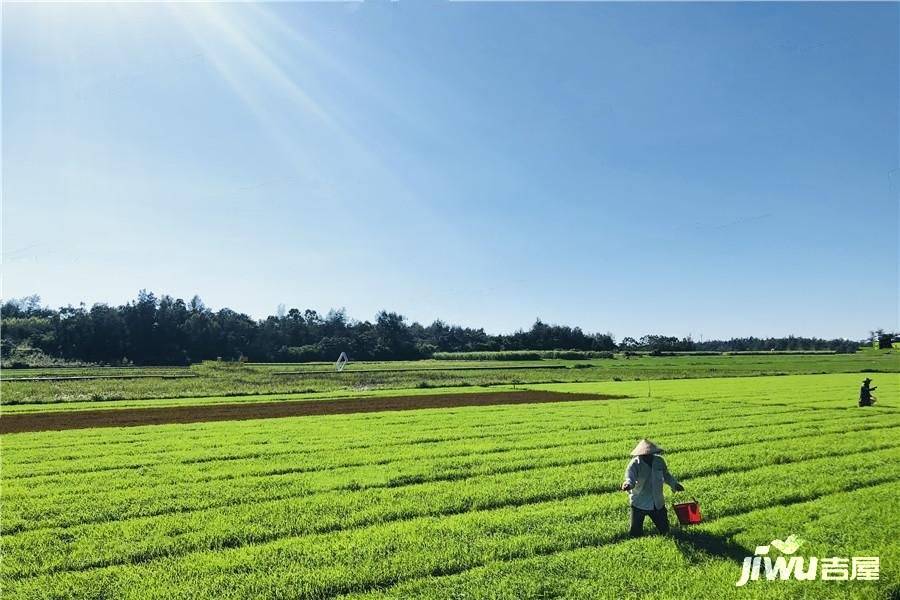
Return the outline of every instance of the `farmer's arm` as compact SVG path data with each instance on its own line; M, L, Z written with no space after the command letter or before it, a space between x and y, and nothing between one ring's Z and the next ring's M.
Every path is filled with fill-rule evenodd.
M634 460L630 462L625 472L624 481L622 485L622 490L627 491L633 488L637 480L637 473L638 461Z
M664 481L675 491L683 491L684 489L683 485L672 475L668 469L667 465L664 461L663 466L663 471Z

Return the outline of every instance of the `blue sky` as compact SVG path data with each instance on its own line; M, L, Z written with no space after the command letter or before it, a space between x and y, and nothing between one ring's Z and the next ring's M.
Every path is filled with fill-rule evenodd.
M862 337L873 327L898 327L898 101L899 4L649 4L400 2L347 4L4 5L3 26L3 296L37 293L50 305L127 301L143 288L187 298L197 293L213 308L227 306L258 316L274 313L278 304L323 310L343 306L355 318L371 318L384 307L425 323L437 318L498 332L529 326L535 317L622 336L657 332L698 338L787 334Z

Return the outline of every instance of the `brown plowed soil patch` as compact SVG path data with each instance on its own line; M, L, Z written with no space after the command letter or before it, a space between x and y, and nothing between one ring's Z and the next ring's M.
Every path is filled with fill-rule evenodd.
M457 407L543 403L615 399L623 396L535 391L514 391L508 392L468 393L410 396L294 401L144 408L60 411L34 414L11 414L0 417L0 434L13 433L103 427L115 427L288 417Z

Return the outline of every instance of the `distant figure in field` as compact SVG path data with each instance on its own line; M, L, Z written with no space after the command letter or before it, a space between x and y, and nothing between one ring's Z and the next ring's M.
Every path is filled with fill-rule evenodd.
M862 386L860 390L859 402L859 406L872 406L876 402L876 398L871 393L878 387L871 387L870 384L872 380L869 378L865 378Z
M635 537L642 535L644 518L649 516L660 533L665 534L669 531L668 517L663 494L663 482L667 483L674 491L683 491L684 487L671 475L662 456L663 450L650 440L642 439L631 453L632 459L628 464L621 490L629 492L631 510L630 517L630 536Z

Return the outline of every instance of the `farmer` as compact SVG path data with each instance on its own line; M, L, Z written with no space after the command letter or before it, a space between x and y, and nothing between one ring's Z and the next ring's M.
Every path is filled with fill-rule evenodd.
M870 387L871 379L866 377L860 390L859 403L858 403L860 407L865 406L871 406L876 402L876 398L870 393L878 387Z
M650 440L642 439L631 453L632 459L628 465L621 490L629 492L631 509L630 528L630 536L635 537L642 535L644 518L649 516L660 533L665 534L669 531L668 517L663 495L663 482L668 483L673 491L683 491L684 487L671 475L664 460L660 455L664 451Z

